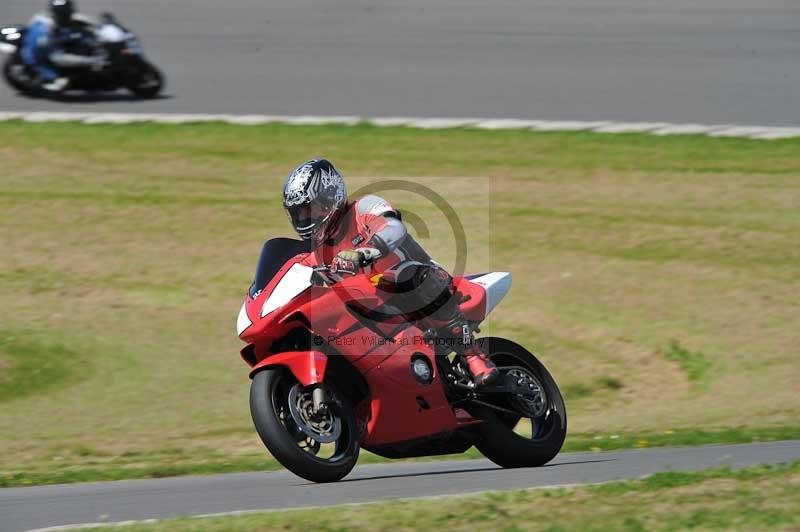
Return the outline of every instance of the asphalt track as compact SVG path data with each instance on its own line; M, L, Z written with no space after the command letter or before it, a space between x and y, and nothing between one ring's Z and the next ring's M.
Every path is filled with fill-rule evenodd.
M101 101L84 101L67 104L30 100L14 95L4 84L0 89L0 111L43 110L311 115L464 117L767 125L800 125L800 3L795 0L496 0L491 2L466 0L340 0L292 0L78 0L85 13L111 10L142 36L147 52L168 73L170 98L144 103L117 96ZM24 22L44 0L1 0L0 24Z
M434 462L401 462L357 467L347 478L337 484L315 485L283 471L268 473L245 473L221 475L4 489L0 489L0 531L12 531L81 523L122 521L267 509L283 509L498 490L599 482L640 477L664 470L691 471L724 466L735 468L756 464L773 464L800 460L800 441L623 451L598 453L564 453L543 468L504 470L485 460L469 460Z

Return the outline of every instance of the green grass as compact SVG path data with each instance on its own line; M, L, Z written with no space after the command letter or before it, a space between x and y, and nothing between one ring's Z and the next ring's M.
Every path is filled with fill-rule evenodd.
M624 386L622 382L616 377L604 375L598 377L587 383L580 382L576 383L572 383L566 386L561 389L562 393L566 399L575 399L588 397L594 394L607 390L616 391L621 390Z
M514 288L483 328L485 334L508 336L531 348L549 368L565 392L570 422L569 449L611 448L794 437L800 413L797 316L800 297L800 140L761 141L700 137L462 130L425 131L402 128L289 126L28 124L0 123L0 309L0 478L5 485L194 473L273 467L249 420L247 369L240 359L233 324L263 239L292 234L280 205L281 180L294 165L314 155L328 155L345 175L351 190L386 179L405 179L434 189L448 200L465 227L469 245L467 271L508 270L514 274ZM430 231L418 240L447 266L453 262L454 250L449 224L425 199L404 191L385 191L387 197Z
M701 383L707 376L708 372L712 365L709 359L703 353L696 351L691 351L685 348L676 340L672 340L664 351L665 356L670 360L677 362L686 374L689 380L694 383Z
M40 393L60 387L64 387L90 377L90 367L86 360L86 356L79 351L52 339L37 339L35 335L24 329L14 331L0 330L0 358L9 368L0 375L0 402L23 398L29 395Z
M800 520L800 462L777 466L759 466L737 470L717 469L693 473L669 472L656 474L641 480L615 482L583 487L493 492L471 496L397 501L333 507L323 509L278 511L212 518L186 518L100 529L130 532L172 531L265 530L429 530L445 527L449 530L509 530L554 531L680 530L691 529L714 530L744 529L795 530Z

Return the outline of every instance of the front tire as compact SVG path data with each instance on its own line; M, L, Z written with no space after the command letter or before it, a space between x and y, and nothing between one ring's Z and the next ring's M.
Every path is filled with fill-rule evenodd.
M136 73L126 82L126 87L135 95L141 98L150 99L154 98L159 95L164 86L164 76L158 68L145 60L142 60L141 65L136 69Z
M318 441L308 433L315 434L307 424L299 425L293 416L297 416L297 402L302 400L297 393L307 393L289 371L282 368L268 368L254 375L251 386L250 405L252 418L258 433L266 447L279 462L295 474L310 481L321 483L338 481L349 473L356 464L359 453L359 434L353 410L343 397L328 386L333 399L330 403L330 420L325 423L326 427L336 427L336 441L330 442L323 436L317 437L324 442ZM295 403L295 414L291 412L290 400Z
M544 392L544 402L532 406L533 413L516 415L499 411L483 405L475 405L469 409L476 416L485 421L478 426L479 438L476 446L482 454L498 465L505 468L533 467L542 466L554 458L560 450L566 437L567 425L567 416L563 398L554 379L537 358L523 347L507 339L491 337L477 340L488 357L500 368L516 367L522 369L513 371L529 372L541 386ZM517 433L513 430L525 416L531 421L531 436L527 437ZM519 410L519 400L503 398L494 402L508 410Z

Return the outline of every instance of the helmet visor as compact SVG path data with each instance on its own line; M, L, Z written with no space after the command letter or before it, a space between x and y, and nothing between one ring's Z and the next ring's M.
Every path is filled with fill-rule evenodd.
M309 239L317 236L323 229L335 207L327 202L317 200L310 203L306 203L294 206L287 207L287 212L294 228L300 237L304 239Z

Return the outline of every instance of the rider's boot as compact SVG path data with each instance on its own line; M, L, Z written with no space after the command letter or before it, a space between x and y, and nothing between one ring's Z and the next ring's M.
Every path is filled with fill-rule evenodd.
M477 385L482 386L493 384L498 378L500 373L495 364L473 343L466 351L465 358L473 378Z
M500 373L496 366L486 355L474 340L473 333L455 298L451 296L446 303L430 316L427 321L437 334L437 338L444 339L448 345L452 345L458 353L463 354L474 381L478 386L485 386L496 381Z
M69 79L65 77L58 77L49 82L43 84L42 88L48 92L54 93L58 93L62 92L66 89L69 84Z

